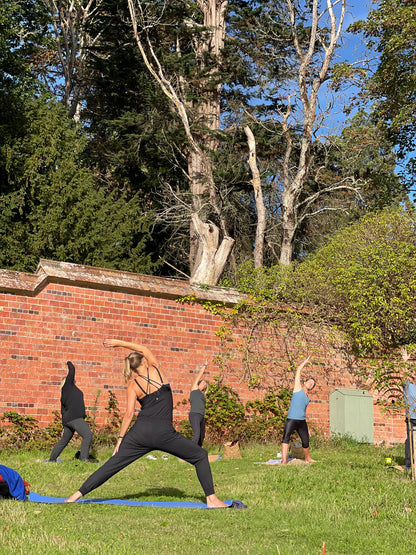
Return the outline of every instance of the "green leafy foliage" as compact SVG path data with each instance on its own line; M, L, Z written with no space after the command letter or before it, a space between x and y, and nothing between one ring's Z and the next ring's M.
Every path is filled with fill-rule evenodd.
M115 444L117 436L118 436L122 420L122 416L120 412L116 395L113 391L109 390L108 393L108 400L105 409L107 415L104 426L101 428L96 425L94 416L98 399L98 391L93 414L94 424L92 427L93 429L93 437L92 446L94 450L101 447L111 447ZM134 423L137 417L133 417L132 423Z
M317 314L338 325L346 332L355 351L362 354L378 353L416 342L416 331L414 321L416 290L416 231L414 213L399 207L366 216L357 223L348 227L336 234L330 242L297 268L294 274L292 294L293 298L306 304Z
M162 90L148 72L133 37L127 3L101 0L79 30L96 39L88 45L71 78L70 88L80 93L82 106L80 127L68 119L68 107L61 105L65 80L53 28L53 17L60 18L48 2L11 0L0 5L0 99L2 108L0 119L0 267L33 272L41 257L130 271L167 274L189 273L190 237L189 144L182 125ZM214 165L216 207L207 194L203 202L207 217L235 239L235 249L225 273L233 280L239 265L252 258L257 215L247 158L247 141L243 127L249 122L256 139L256 150L267 214L264 265L269 266L277 262L282 238L281 215L282 160L284 156L284 143L278 117L285 109L285 91L296 79L296 57L287 9L281 2L232 0L227 3L225 43L219 59L210 48L201 47L207 34L200 2L158 1L144 3L147 35L170 83L177 84L193 133ZM403 192L393 171L395 161L380 129L359 122L339 140L315 141L310 154L316 162L298 202L310 209L295 237L294 257L301 260L339 227L367 210L386 205ZM380 2L380 16L373 15L373 28L383 44L390 38L388 54L401 63L392 62L392 81L400 90L400 105L406 100L404 90L411 91L414 64L412 6L403 0L395 0L390 10L388 2ZM345 193L323 194L329 184L344 179L350 170L367 181L361 199ZM301 2L296 5L297 29L301 47L305 47L310 35L310 3ZM213 105L219 100L221 129L209 130L209 119L199 112L201 104ZM80 53L79 36L58 25L61 43L73 40L72 53ZM299 127L292 127L293 163L298 153ZM322 53L319 46L312 62L311 78ZM319 193L315 204L309 205L305 199ZM408 56L399 53L408 38ZM83 7L78 1L76 12L80 18ZM321 38L325 41L327 29L321 28ZM410 93L406 114L413 105Z
M6 450L12 452L22 449L51 449L56 442L60 437L62 432L61 414L57 411L53 411L53 421L44 428L39 427L38 422L35 418L27 415L22 415L16 412L8 411L0 415L0 422L4 423L0 427L0 449ZM96 423L97 401L102 391L98 390L96 395L95 404L90 414L88 414L86 419L90 426L93 432L93 440L92 449L99 447L115 445L115 437L118 433L122 418L118 406L116 395L110 390L107 404L105 408L107 415L105 426L103 428L99 428ZM80 442L77 434L73 441Z
M178 432L182 434L189 439L192 439L193 435L192 427L188 419L185 419L178 423Z
M105 426L105 430L112 433L118 432L121 424L122 418L119 410L117 398L115 394L110 389L108 392L109 398L106 407L107 417Z
M245 413L244 406L241 402L237 393L219 380L215 380L209 386L206 396L207 400L205 416L210 439L214 443L228 439L234 439L238 438L239 432L245 420Z
M235 391L217 378L210 385L207 394L206 415L208 441L218 444L237 439L247 443L251 442L256 443L271 441L276 441L281 438L292 392L284 388L276 390L270 388L264 398L253 401L249 401L244 405Z
M231 439L238 439L246 443L262 443L272 440L277 441L281 437L290 402L291 391L284 389L276 390L270 389L262 400L249 401L244 405L235 391L217 379L209 387L207 394L206 416L207 428L207 441L214 444L221 444ZM0 448L12 452L22 449L51 449L62 433L61 417L58 411L53 411L53 422L44 428L40 428L35 418L15 412L5 412L0 418L4 425L0 426ZM93 406L92 414L87 416L87 420L93 432L92 450L113 446L120 428L122 417L119 410L116 394L109 390L109 396L106 408L107 416L105 426L100 428L95 424L96 410ZM178 431L187 437L192 438L192 427L187 419L178 423ZM76 435L73 441L78 443L80 439Z
M284 425L286 420L291 398L292 392L284 387L277 391L269 387L269 391L262 400L257 399L246 403L246 410L248 414L242 437L245 440L259 442L280 441L283 434Z
M282 299L285 295L285 290L293 270L293 269L281 265L273 266L269 268L265 267L260 269L255 269L252 259L239 266L236 272L235 278L232 282L229 278L224 278L220 285L237 287L240 292L251 295L255 300L260 302L267 299L272 300Z
M51 425L47 429L43 429L38 426L38 422L35 418L12 411L7 411L0 417L0 421L3 423L0 427L0 449L7 451L16 451L22 449L30 450L31 449L46 449L53 445L60 433L59 426Z
M303 223L298 233L295 248L298 260L302 260L305 254L310 254L330 240L335 232L356 221L367 213L391 206L408 198L408 191L406 183L397 173L397 154L385 123L381 122L376 109L368 114L361 110L348 120L341 132L330 137L326 144L314 147L315 168L299 200L305 199L309 195L316 193L322 187L335 188L322 204L322 198L318 198L311 206L310 215ZM342 189L342 184L357 188L355 193L347 189Z
M270 367L279 368L281 384L289 384L290 368L294 361L303 355L302 349L307 345L317 353L341 351L346 355L350 369L368 386L380 394L379 403L389 410L403 410L403 382L415 374L413 359L416 349L415 305L416 293L416 217L412 206L399 205L371 213L333 234L331 239L300 263L294 264L283 273L280 267L254 270L249 264L239 270L240 283L235 285L250 296L229 312L220 330L224 345L223 359L229 349L228 340L235 330L244 331L240 352L246 371L246 378L249 385L270 374ZM273 344L286 344L288 360L283 362L281 352L273 354ZM413 357L404 365L399 349L405 347ZM266 360L260 356L265 339L270 343Z
M416 81L414 77L416 64L416 50L415 46L416 32L416 6L413 1L403 0L379 0L375 9L370 12L366 21L355 24L353 29L364 33L371 46L376 49L380 56L377 68L367 84L370 96L377 101L377 111L379 115L389 126L399 146L399 154L403 155L414 149L416 137L414 124L415 120Z

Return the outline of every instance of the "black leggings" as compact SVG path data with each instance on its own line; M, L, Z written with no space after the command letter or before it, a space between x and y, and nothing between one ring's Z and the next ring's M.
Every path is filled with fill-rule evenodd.
M205 420L204 415L200 414L201 413L189 412L189 421L192 427L193 435L192 441L198 445L202 447L203 442L205 437Z
M307 424L305 420L288 419L286 421L284 429L282 443L289 444L290 438L293 432L297 431L301 440L302 446L304 448L309 448L309 433Z
M57 458L70 441L76 431L82 438L82 441L80 451L80 460L89 460L89 452L93 435L87 422L82 418L77 419L73 420L63 426L63 433L60 439L54 447L49 458L50 461L56 461Z
M100 486L112 476L136 460L154 450L160 450L180 458L194 465L199 480L206 496L214 494L213 480L206 450L200 447L176 431L169 420L148 419L139 417L133 426L123 439L117 453L111 457L108 461L89 477L79 489L82 495L86 494Z

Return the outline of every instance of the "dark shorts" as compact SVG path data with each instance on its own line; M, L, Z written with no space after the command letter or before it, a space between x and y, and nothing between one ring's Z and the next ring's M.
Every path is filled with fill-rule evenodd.
M305 420L287 419L285 425L283 435L282 443L289 444L290 438L292 434L296 431L300 437L303 448L309 448L309 433L307 424Z

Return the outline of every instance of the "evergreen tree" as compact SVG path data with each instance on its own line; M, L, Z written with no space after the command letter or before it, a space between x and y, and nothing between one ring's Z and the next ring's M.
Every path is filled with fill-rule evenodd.
M24 127L25 133L3 147L6 164L7 182L0 200L0 227L2 231L0 242L0 267L33 272L41 257L83 264L149 273L152 269L151 255L145 249L150 239L149 230L151 214L142 211L139 195L127 199L124 194L117 194L115 189L107 188L100 175L86 166L83 159L87 140L85 133L68 118L65 108L51 99L40 97L27 102Z

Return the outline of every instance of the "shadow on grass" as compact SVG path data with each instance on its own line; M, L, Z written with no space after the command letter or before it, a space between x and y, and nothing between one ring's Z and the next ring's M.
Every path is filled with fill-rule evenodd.
M179 489L171 487L153 487L145 490L123 495L116 497L106 497L107 500L115 500L117 499L127 501L144 501L148 500L155 501L162 501L164 497L166 501L169 497L169 501L187 501L198 502L200 501L205 503L206 500L204 496L192 496ZM96 501L85 497L84 502L90 501L91 502Z
M195 497L191 497L183 491L179 489L172 487L152 487L136 493L124 495L119 499L142 499L151 498L152 500L158 497L170 497L178 499L191 499L195 500Z

